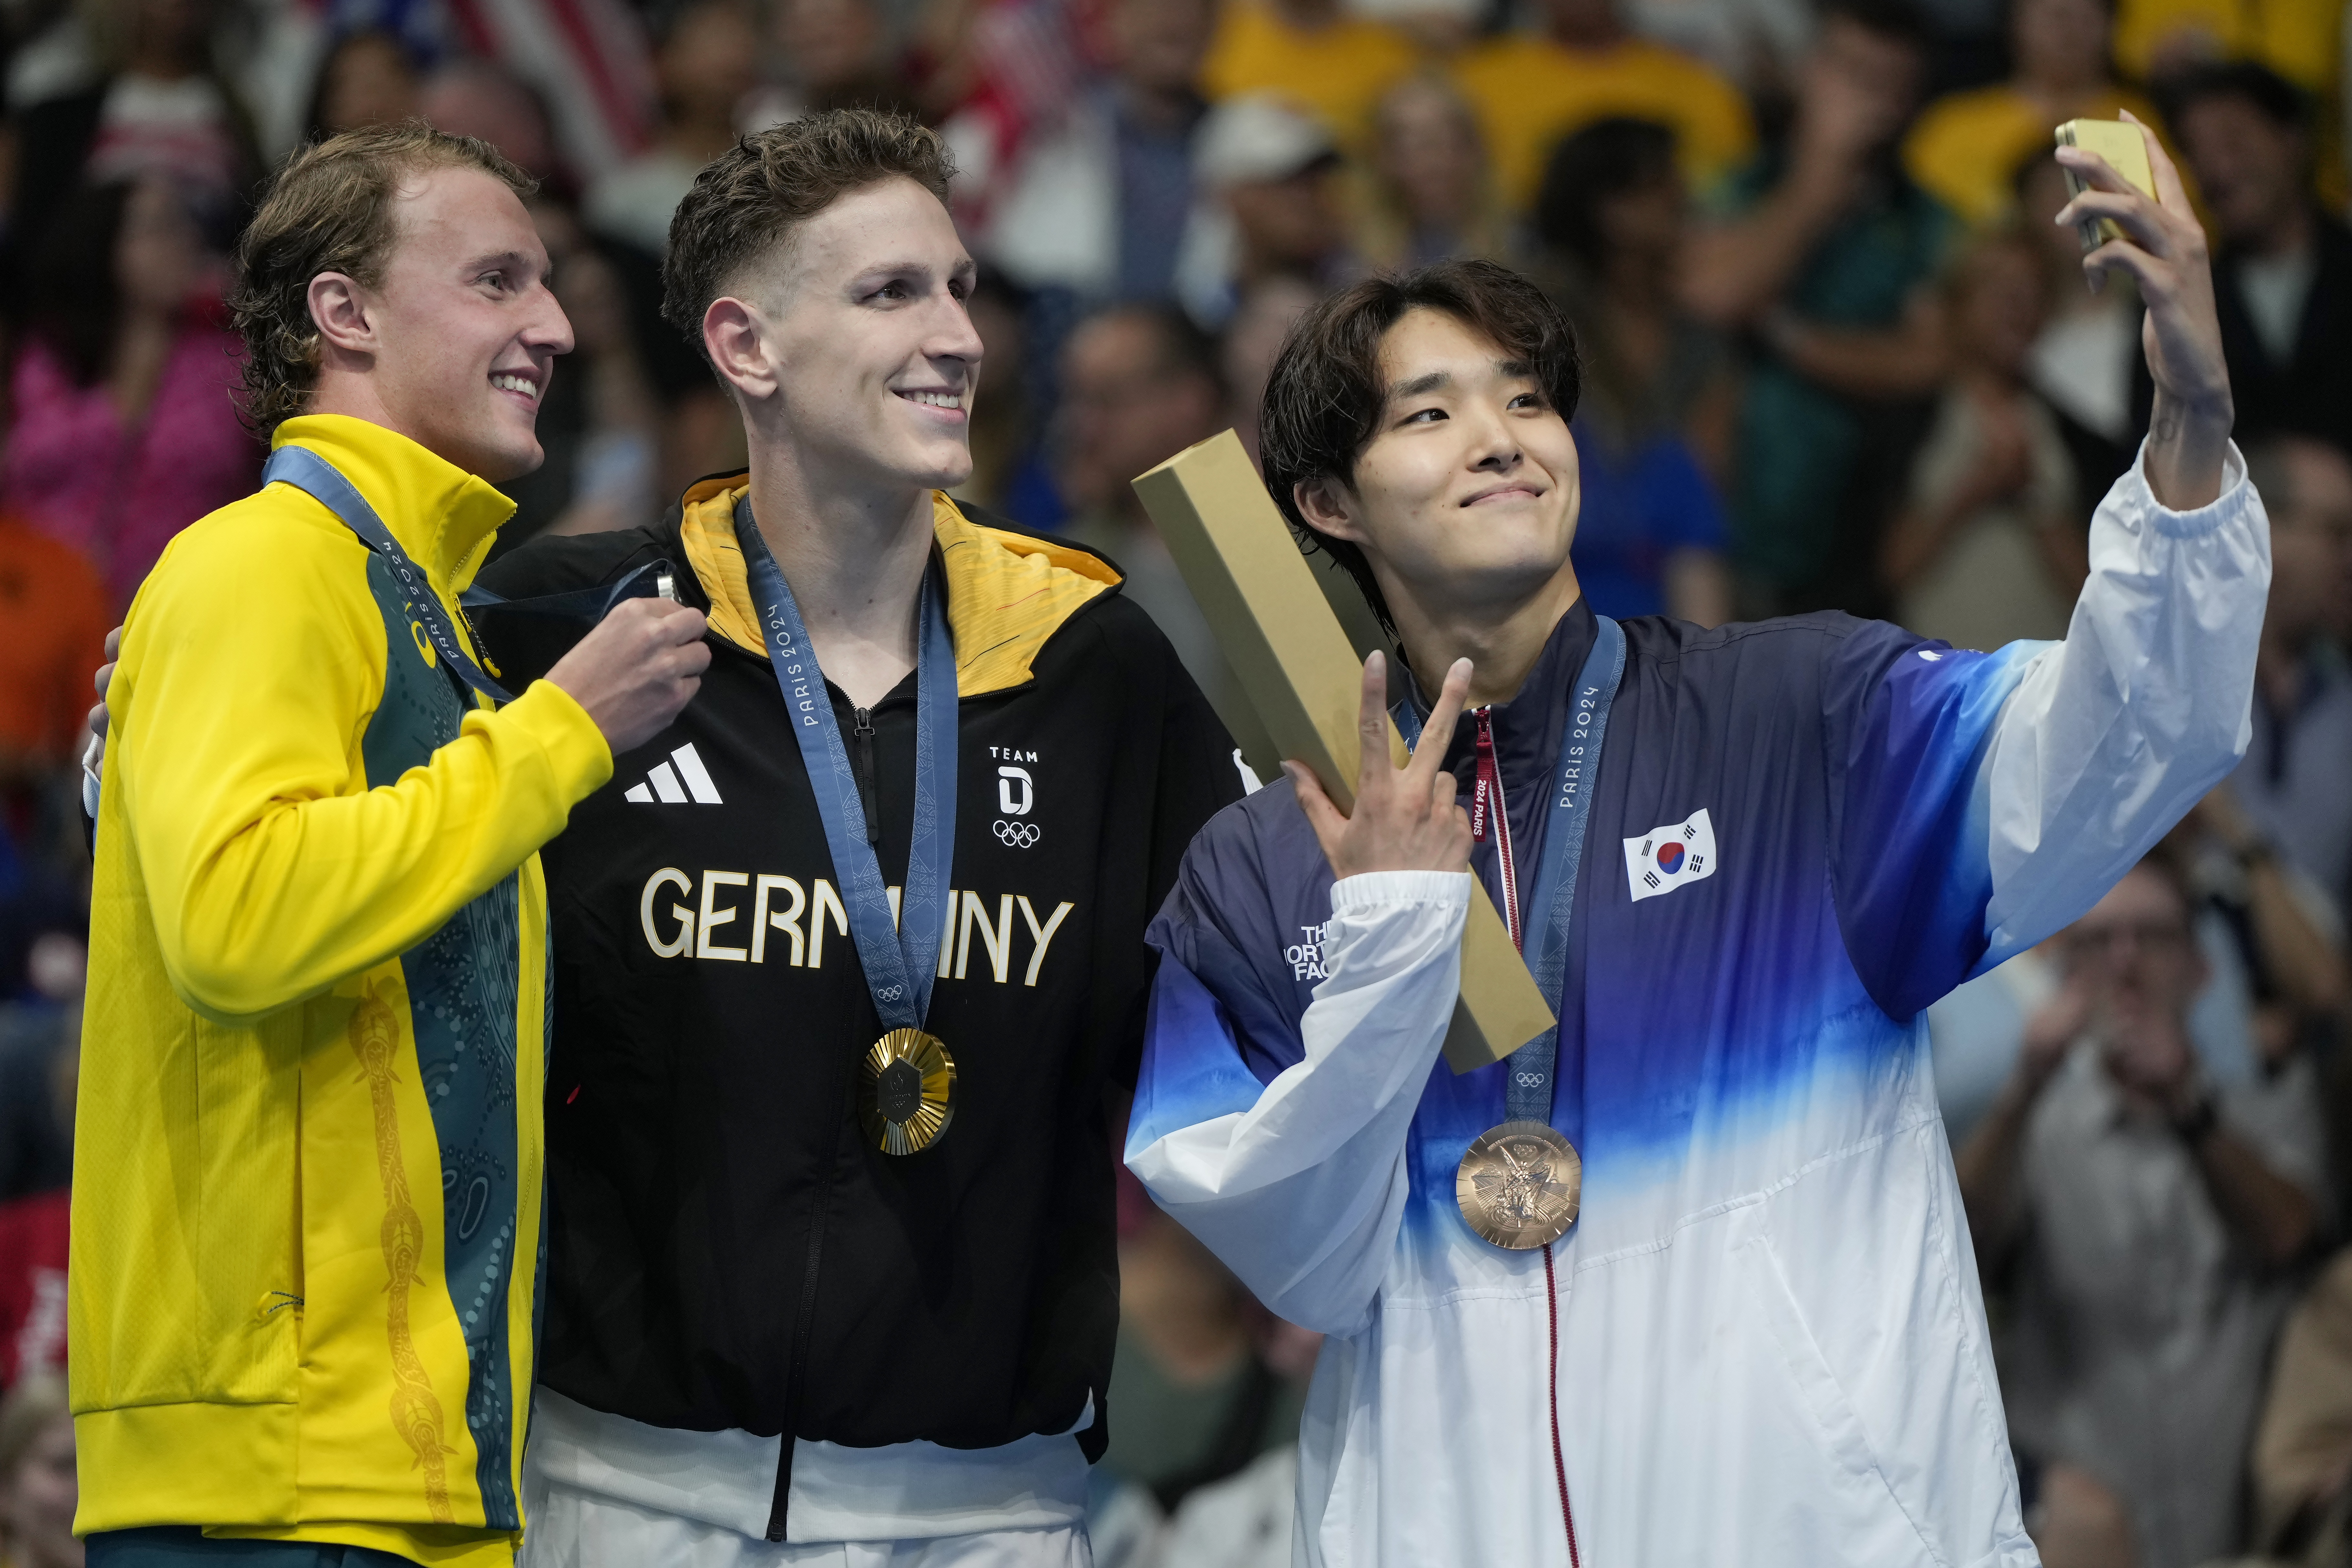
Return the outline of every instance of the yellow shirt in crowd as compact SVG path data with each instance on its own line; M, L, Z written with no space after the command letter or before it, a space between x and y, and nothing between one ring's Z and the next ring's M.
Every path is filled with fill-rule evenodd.
M1412 42L1398 30L1370 19L1345 16L1314 30L1298 27L1260 0L1236 0L1226 5L1202 72L1206 95L1213 100L1257 90L1276 90L1316 112L1346 142L1360 144L1369 138L1373 111L1381 94L1419 63L1419 53Z
M2013 210L2015 174L2030 154L2053 149L2055 121L2032 99L2008 83L1948 95L1929 106L1913 127L1903 147L1903 162L1910 178L1972 226L2000 222ZM2089 97L2065 118L2116 119L2126 109L2153 127L2161 124L2157 110L2147 99L2128 89L2110 85Z
M2121 0L2116 12L2111 48L2117 67L2125 75L2146 81L2155 75L2168 43L2191 57L2256 60L2312 93L2331 95L2339 72L2343 6L2339 0Z
M1707 66L1670 47L1632 37L1602 50L1571 50L1548 38L1524 35L1502 37L1469 51L1454 68L1454 80L1475 110L1494 165L1496 186L1509 208L1522 212L1533 205L1550 151L1567 135L1605 118L1626 116L1656 121L1676 131L1683 170L1695 189L1703 190L1745 163L1754 152L1755 132L1746 101L1737 88Z

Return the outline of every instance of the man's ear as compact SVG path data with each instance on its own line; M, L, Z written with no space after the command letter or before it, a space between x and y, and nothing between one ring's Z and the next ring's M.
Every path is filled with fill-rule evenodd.
M310 317L326 346L347 353L372 356L381 349L362 286L350 277L341 273L323 272L313 277L307 287L307 302Z
M1357 519L1361 503L1349 487L1331 477L1326 476L1296 482L1292 499L1301 517L1316 532L1360 544L1364 538Z
M719 376L748 399L762 401L774 395L780 386L781 366L771 353L764 331L765 322L756 308L735 297L719 297L707 308L702 323L703 342L709 358Z

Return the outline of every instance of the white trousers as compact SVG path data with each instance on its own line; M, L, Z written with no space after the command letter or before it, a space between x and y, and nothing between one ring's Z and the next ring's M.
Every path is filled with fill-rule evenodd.
M655 1427L591 1409L544 1388L538 1390L522 1468L526 1526L520 1568L1092 1568L1085 1521L1089 1469L1073 1434L1094 1419L1091 1404L1069 1434L1032 1436L993 1449L954 1450L920 1441L860 1450L824 1442L798 1442L790 1478L791 1543L763 1538L781 1471L782 1441L739 1431L706 1433Z
M719 1527L577 1490L527 1475L527 1530L517 1568L1093 1568L1084 1525L986 1532L908 1541L775 1543Z

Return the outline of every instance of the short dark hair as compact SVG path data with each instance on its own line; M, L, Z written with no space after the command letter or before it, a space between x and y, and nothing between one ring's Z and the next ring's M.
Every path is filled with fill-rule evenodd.
M2189 109L2208 100L2229 98L2245 101L2283 131L2307 132L2312 121L2312 100L2300 89L2265 66L2251 61L2234 61L2200 67L2166 84L2158 93L2166 119L2177 128Z
M1566 252L1588 268L1598 268L1606 258L1599 209L1612 198L1648 187L1675 172L1675 132L1662 123L1631 117L1611 117L1588 126L1557 143L1546 165L1533 216L1537 237L1548 247Z
M1450 315L1528 365L1544 398L1564 421L1573 418L1580 391L1580 364L1572 329L1553 301L1531 279L1489 260L1456 259L1360 281L1317 304L1293 327L1274 361L1261 411L1261 453L1265 483L1303 548L1325 550L1355 582L1384 627L1394 635L1395 624L1364 554L1354 542L1322 535L1306 520L1294 497L1297 485L1327 478L1352 484L1356 465L1378 427L1386 395L1379 361L1386 332L1411 310L1425 309Z
M342 273L371 288L379 284L395 237L394 202L409 178L443 167L469 168L497 178L523 197L536 190L536 183L485 141L436 131L419 121L347 131L298 152L284 164L237 244L235 279L227 303L247 352L243 369L247 424L265 435L283 420L303 412L320 366L320 339L309 308L309 285L320 273Z
M947 144L937 132L903 114L851 107L820 111L747 137L703 168L672 218L664 271L663 317L708 357L701 337L701 321L712 301L725 295L745 267L772 252L794 229L845 195L893 178L909 178L946 204L954 168Z

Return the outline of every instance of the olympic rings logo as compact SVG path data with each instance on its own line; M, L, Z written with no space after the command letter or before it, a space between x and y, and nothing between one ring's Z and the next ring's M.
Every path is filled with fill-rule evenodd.
M1515 1082L1518 1087L1527 1088L1540 1087L1546 1080L1546 1075L1529 1071L1522 1071L1515 1075Z
M1037 825L1030 823L1017 823L1000 819L995 822L993 830L996 837L1007 846L1024 849L1034 846L1042 838L1042 830Z

